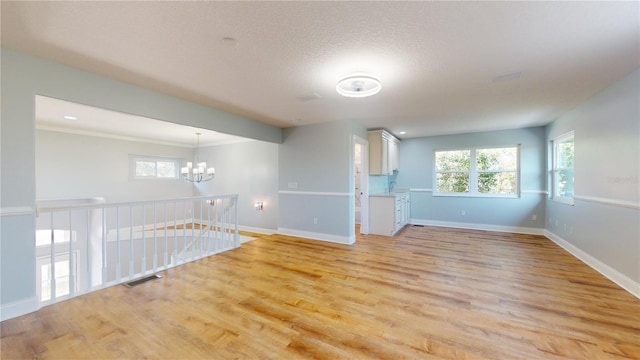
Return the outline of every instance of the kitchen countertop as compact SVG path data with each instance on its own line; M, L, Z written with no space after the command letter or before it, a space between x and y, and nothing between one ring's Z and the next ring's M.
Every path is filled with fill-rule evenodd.
M405 194L409 192L409 189L394 189L394 190L390 192L372 193L368 195L371 197L394 197L398 195Z

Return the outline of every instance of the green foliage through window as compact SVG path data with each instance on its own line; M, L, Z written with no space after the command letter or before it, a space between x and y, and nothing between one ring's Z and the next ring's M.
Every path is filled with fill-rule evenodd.
M553 140L553 151L554 155L553 159L553 198L558 201L572 204L574 195L574 133L570 132L559 137Z
M178 178L178 164L177 160L167 159L156 159L152 158L138 158L133 160L133 168L134 178L139 179L151 179L155 178L174 179Z
M454 150L440 151L435 151L435 166L436 170L435 183L435 192L443 194L507 195L517 195L518 189L518 177L519 147L514 147Z

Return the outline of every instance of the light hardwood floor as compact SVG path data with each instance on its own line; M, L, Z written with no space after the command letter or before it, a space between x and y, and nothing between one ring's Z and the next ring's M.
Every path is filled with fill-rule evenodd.
M330 359L400 359L405 358L496 359L640 359L640 301L541 236L410 226L395 237L359 236L355 245L347 246L276 235L261 237L237 249L163 272L163 278L132 288L116 286L47 307L37 312L1 323L1 359L143 359L290 359L307 358Z

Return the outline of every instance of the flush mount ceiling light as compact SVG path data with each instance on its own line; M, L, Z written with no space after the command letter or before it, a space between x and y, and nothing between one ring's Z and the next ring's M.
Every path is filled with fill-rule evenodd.
M352 75L339 80L336 86L336 91L343 96L348 97L366 97L374 95L381 91L382 86L380 81L374 77L366 75Z

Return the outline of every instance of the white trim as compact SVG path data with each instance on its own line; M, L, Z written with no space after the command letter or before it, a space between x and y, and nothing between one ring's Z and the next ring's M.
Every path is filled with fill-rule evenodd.
M451 149L433 149L432 185L437 185L437 175L440 173L453 173L468 174L469 188L468 192L439 192L436 187L433 191L434 196L450 196L473 197L490 197L519 198L521 191L521 144L516 144L512 145L482 146L475 146ZM516 169L479 170L477 162L478 151L493 149L516 149L516 164ZM479 180L479 175L485 173L515 173L515 194L484 193L480 192L478 184ZM440 152L453 152L451 151L464 152L469 151L469 158L470 162L468 170L438 170L437 153Z
M369 174L369 144L368 140L353 134L353 141L352 146L354 157L353 171L354 171L353 177L355 178L355 145L358 144L361 148L361 155L360 159L361 163L361 167L360 184L353 184L356 185L360 185L360 190L361 194L360 201L360 218L359 222L360 226L360 234L368 234L370 225L369 212L369 176L366 175ZM355 208L350 210L353 214L354 218L354 223L350 224L351 228L355 228ZM352 197L355 203L356 190L354 185L354 194Z
M290 236L300 237L314 240L318 240L340 244L351 245L355 243L355 236L343 236L312 232L302 231L293 229L283 228L278 227L278 234Z
M239 239L241 245L242 244L258 239L257 238L250 236L243 235L239 235Z
M18 206L14 207L4 207L0 208L0 216L12 216L31 215L35 213L35 211L33 207L27 206Z
M133 154L129 153L129 180L132 181L146 180L162 181L181 180L181 159L172 157L149 155ZM136 175L137 171L137 161L153 162L156 163L156 174L152 176L140 176ZM161 177L157 175L157 166L158 162L162 162L173 163L175 168L172 177Z
M347 197L356 195L352 192L321 192L301 191L297 191L281 190L277 193L283 195L298 195L325 196L345 196Z
M636 282L625 275L614 269L597 259L557 235L547 229L544 235L549 239L578 259L621 287L636 297L640 299L640 283Z
M621 207L628 208L636 210L640 210L640 202L620 200L611 198L607 198L588 196L574 195L574 199L577 200L596 203L601 204Z
M521 194L533 194L548 195L548 191L546 190L521 190ZM412 192L433 192L433 189L429 188L410 188L409 191Z
M521 193L524 194L535 194L544 195L548 195L549 192L546 190L522 190Z
M453 222L445 221L440 221L417 219L410 219L410 225L418 225L442 227L458 228L463 229L479 230L500 232L517 233L521 234L544 235L545 233L545 228L540 228L520 227L472 223Z
M136 137L112 134L97 131L77 129L68 128L60 126L53 126L40 123L36 123L35 128L38 130L52 131L79 135L96 137L120 140L155 144L178 147L185 148L195 148L191 145L187 145L180 143Z
M491 194L469 193L438 193L434 192L432 197L446 197L469 198L490 198L513 199L519 199L521 195L513 194Z
M245 231L250 232L262 234L269 235L275 234L277 231L277 229L272 229L255 227L238 225L238 229L241 231Z
M26 298L21 300L5 304L0 305L0 321L7 320L33 312L37 311L39 308L39 301L36 295L32 297Z

